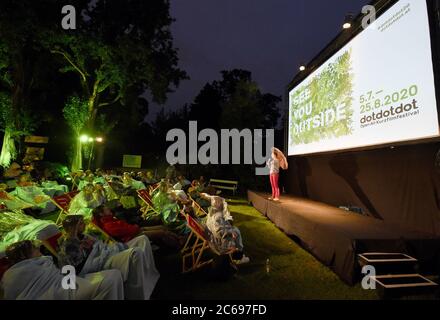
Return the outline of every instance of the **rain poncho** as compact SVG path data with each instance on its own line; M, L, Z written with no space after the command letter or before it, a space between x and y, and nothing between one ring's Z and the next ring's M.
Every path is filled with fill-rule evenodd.
M33 207L33 204L31 204L20 199L4 191L0 191L0 203L3 203L8 209L13 210L19 210Z
M0 254L5 251L6 247L16 242L24 240L41 240L46 239L58 233L59 231L58 227L53 222L44 220L39 220L27 215L26 215L19 211L4 211L0 213Z
M107 183L106 179L102 176L96 176L93 181L93 183L99 183L103 185L105 185Z
M214 196L210 198L213 203L221 199L223 205L222 209L212 206L209 208L208 215L206 219L206 226L209 232L208 232L211 244L221 254L225 254L235 249L239 251L243 251L243 246L241 234L238 228L231 225L232 217L228 209L226 201L222 198Z
M42 213L46 213L55 210L56 206L50 201L50 196L44 193L43 189L37 186L26 186L22 187L18 186L11 194L11 195L15 196L28 203L33 204L34 208L38 208L42 209Z
M65 290L62 286L63 275L53 262L52 257L43 256L22 261L14 265L6 271L2 279L2 286L4 290L4 298L10 300L93 300L122 300L124 296L124 292L121 272L117 270L108 270L97 273L88 274L83 277L76 277L76 289Z
M145 184L141 181L136 180L131 178L127 179L124 179L124 186L132 188L136 190L141 190L146 189L146 188Z
M45 181L41 183L42 189L43 187L43 192L51 197L52 197L63 194L69 192L69 190L67 186L65 185L59 185L57 181Z
M74 197L71 202L69 207L68 214L76 214L83 215L87 221L91 219L93 209L105 203L106 199L101 192L94 192L91 194L86 193L85 191L82 191Z
M165 224L167 224L175 222L179 214L180 210L179 206L174 200L170 198L169 194L160 190L154 194L152 198L153 206L161 213L161 217Z

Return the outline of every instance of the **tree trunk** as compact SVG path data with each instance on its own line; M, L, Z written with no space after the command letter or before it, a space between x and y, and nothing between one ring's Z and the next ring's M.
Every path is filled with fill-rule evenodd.
M4 136L3 141L2 149L0 155L0 166L1 166L5 168L9 167L10 164L12 160L15 160L17 153L14 140L12 137L12 131L10 128L6 128Z
M82 144L79 136L76 136L74 149L72 162L71 169L72 172L78 171L78 170L82 169Z

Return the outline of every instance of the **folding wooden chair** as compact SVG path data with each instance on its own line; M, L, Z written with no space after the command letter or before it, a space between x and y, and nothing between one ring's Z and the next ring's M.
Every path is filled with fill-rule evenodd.
M41 242L46 249L56 258L58 259L59 257L57 252L58 246L58 240L62 235L62 233L60 232L51 237L47 238L49 239L41 240Z
M204 255L210 248L217 256L219 253L209 246L209 241L206 235L205 228L189 215L185 215L187 225L191 232L187 239L186 243L181 251L182 257L182 273L186 273L194 271L208 264L212 263L213 259L204 259ZM189 267L187 261L189 257L190 262Z
M187 226L191 231L183 248L181 251L182 257L182 273L186 273L194 271L213 262L213 258L208 259L204 257L208 251L219 257L222 254L212 246L207 235L204 227L196 220L186 213L185 218L186 218ZM238 250L234 249L224 254L228 256L231 264L236 268L236 265L233 258L233 254ZM188 258L190 258L190 264L188 267L187 262Z
M71 191L79 190L78 189L78 185L76 181L76 178L71 174L73 173L69 173L68 176L69 177L72 184L71 185Z
M78 190L74 190L76 191L72 191L66 194L67 195L72 199L81 192Z
M55 197L50 200L60 209L56 222L57 225L61 225L63 215L67 215L70 203L72 199L72 198L67 192L66 194Z
M158 183L151 185L148 186L148 191L150 196L157 190L160 184Z
M188 196L189 198L192 203L192 206L197 217L203 217L207 216L207 212L189 195Z
M92 229L96 230L99 233L103 236L105 242L110 243L117 242L117 241L101 228L95 218L92 218L90 225Z
M159 213L154 207L154 205L150 197L150 195L147 189L143 189L141 190L137 190L137 193L139 197L142 201L144 205L144 206L140 209L144 216L152 212L153 213L159 214Z

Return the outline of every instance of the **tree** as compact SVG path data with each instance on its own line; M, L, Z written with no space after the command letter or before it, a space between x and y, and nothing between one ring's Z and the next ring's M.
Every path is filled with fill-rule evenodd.
M211 128L218 131L221 129L271 129L276 128L280 114L278 106L282 98L269 93L262 93L257 83L253 81L251 72L245 70L236 69L228 71L221 71L222 79L206 84L190 106L190 120L198 120L198 128ZM233 179L240 177L240 185L251 185L255 186L256 181L254 167L249 165L225 166L209 167L211 175L215 170L217 175ZM244 156L242 153L241 157L243 160Z
M169 14L169 2L164 0L142 1L143 0L112 1L100 0L89 3L77 0L76 11L79 15L77 21L77 30L63 31L59 24L41 34L41 40L45 47L56 59L63 74L73 74L77 76L79 89L79 98L87 103L87 122L82 131L94 136L102 135L107 136L116 125L125 130L118 138L124 137L136 131L148 111L148 102L141 98L147 91L157 103L163 103L172 87L177 87L181 80L186 79L186 74L177 67L177 50L173 48L172 39L169 29L172 20ZM103 158L104 146L101 145L99 158ZM79 148L75 148L74 158L78 159ZM78 137L74 138L77 146Z
M144 1L140 0L118 1L97 0L93 5L86 6L81 12L83 18L76 22L78 29L73 32L58 29L45 33L43 41L50 52L59 57L59 61L62 65L61 72L72 72L77 74L82 90L81 97L87 101L89 116L87 126L87 131L94 132L96 120L99 114L112 105L125 106L128 92L134 89L139 92L150 91L154 100L163 104L171 86L177 86L187 75L177 67L177 52L172 45L172 38L169 29L172 20L169 14L169 2L162 0Z
M247 128L252 129L259 128L263 129L276 127L280 113L278 108L281 98L269 93L262 93L257 83L253 81L251 72L245 70L236 69L229 71L222 71L222 79L205 85L205 86L197 96L191 105L189 115L191 120L197 120L200 128L212 128L217 130L221 128L235 128L240 129Z
M31 115L30 109L33 102L32 96L38 88L38 77L43 72L40 58L38 45L35 41L39 23L36 13L40 10L44 10L46 0L37 3L30 1L21 1L5 0L0 3L0 86L1 128L4 133L2 149L0 156L0 165L6 168L17 155L16 142L20 142L20 137L33 131L37 124L37 119Z
M72 171L76 171L82 168L82 143L80 139L80 136L89 119L89 114L87 101L82 100L76 96L71 96L63 109L63 114L66 121L74 133L75 138L73 154L71 168Z
M221 116L222 110L222 105L223 101L222 92L217 81L212 82L214 83L207 83L196 97L193 103L191 104L189 114L190 120L197 121L200 128L211 128L216 130L220 129L220 125L219 120Z

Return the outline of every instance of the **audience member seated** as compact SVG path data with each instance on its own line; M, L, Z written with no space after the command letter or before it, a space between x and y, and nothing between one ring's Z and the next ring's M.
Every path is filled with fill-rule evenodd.
M73 198L70 204L68 211L69 214L77 214L82 215L88 220L90 220L92 216L92 210L105 203L105 196L103 196L103 191L101 190L101 186L96 187L91 184L84 186L84 189Z
M139 235L145 235L156 244L160 246L165 246L179 249L180 245L179 238L173 233L167 230L164 226L148 227L140 227L137 225L128 223L115 217L113 212L109 208L104 206L101 206L93 210L93 222L114 239L121 242L127 242Z
M177 171L175 165L169 165L166 170L166 174L165 179L171 182L175 182L177 175Z
M147 185L151 185L155 184L159 182L158 179L155 178L152 171L148 171L144 173L142 173L142 181Z
M65 193L69 192L67 185L61 185L56 181L50 180L46 180L41 182L41 187L43 188L43 192L48 195L52 197L64 194Z
M94 182L95 176L91 173L84 178L85 179L80 180L78 186L78 190L83 190L86 185L93 184Z
M95 172L94 183L99 183L103 185L107 184L106 183L106 179L105 178L102 170L98 168Z
M205 192L204 191L198 180L193 180L193 181L190 188L188 189L188 193L194 201L196 201L200 206L206 210L207 210L210 205L210 201L205 199L201 197L201 193Z
M29 215L25 214L20 210L10 210L6 209L1 211L0 216L0 254L4 252L8 246L16 242L24 240L29 240L46 239L60 232L55 223L49 220L36 219Z
M35 186L35 184L32 180L31 176L28 174L26 173L19 176L17 182L17 186L22 187Z
M6 184L2 183L1 185L0 183L0 203L6 206L8 209L13 210L20 210L29 208L33 207L33 204L29 203L18 198L6 192L7 188L8 188Z
M191 186L191 182L186 179L185 178L183 175L179 175L177 178L177 183L172 187L176 190L182 190L186 192L187 192L190 186Z
M177 220L179 215L180 209L179 205L176 200L176 195L172 192L173 190L170 185L165 179L160 184L158 188L153 195L152 200L154 207L160 212L161 218L165 225L173 224Z
M250 259L243 254L243 245L240 230L236 227L232 226L232 221L233 219L228 209L227 202L222 198L218 196L211 196L203 192L201 196L211 202L211 205L208 211L208 215L206 219L206 226L210 237L210 241L214 248L222 254L226 254L235 251L235 255L234 258L238 259L237 264L248 263Z
M3 176L8 179L14 179L19 177L23 172L22 168L21 167L18 163L14 162L4 171Z
M55 205L50 201L50 196L44 193L44 189L29 181L28 176L22 175L20 178L18 185L10 194L24 201L33 205L32 209L42 213L47 213L52 211L55 209Z
M84 277L76 277L76 289L66 289L62 287L63 281L63 275L53 262L52 257L46 256L42 256L38 248L30 240L26 240L13 244L7 248L6 253L8 259L12 265L4 274L2 280L2 287L4 291L4 298L10 300L90 300L94 299L109 300L123 299L124 293L122 276L120 270L108 270L97 273L86 274Z
M121 243L116 243L106 244L99 240L88 235L84 234L85 226L83 217L79 215L69 215L63 222L63 226L65 231L63 235L59 240L59 247L60 267L67 265L71 265L75 267L80 276L90 273L97 272L104 270L115 269L119 270L122 274L124 285L125 299L137 299L144 300L149 299L159 277L159 273L156 268L152 251L149 239L145 236L136 237L125 244Z
M124 187L129 188L131 188L135 190L141 190L146 188L143 182L135 180L130 173L126 172L125 172L123 176L123 181Z

